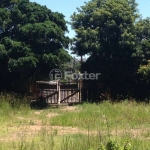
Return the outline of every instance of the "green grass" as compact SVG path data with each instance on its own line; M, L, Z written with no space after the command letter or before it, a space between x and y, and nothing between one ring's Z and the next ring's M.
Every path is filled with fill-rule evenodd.
M144 127L142 128L149 127L150 125L150 117L149 119L150 105L132 103L128 102L112 104L107 102L98 105L94 104L84 104L80 106L77 107L81 111L64 112L60 115L52 118L51 120L51 124L53 125L70 126L82 128L86 129L89 128L95 130L98 128L101 130L106 130L108 127L112 129L118 129L135 128L139 128Z
M124 150L124 146L128 143L132 144L131 150L150 150L150 119L149 115L150 109L150 105L144 103L140 103L125 101L122 103L114 103L106 102L98 104L87 104L79 105L72 107L68 107L50 108L42 110L31 110L29 106L29 102L27 98L15 97L17 96L6 94L1 94L0 97L0 150L103 150L102 148L100 149L100 144L103 144L106 150L116 150L106 148L110 143L116 145L120 145L120 149L117 150ZM107 142L111 140L111 143Z

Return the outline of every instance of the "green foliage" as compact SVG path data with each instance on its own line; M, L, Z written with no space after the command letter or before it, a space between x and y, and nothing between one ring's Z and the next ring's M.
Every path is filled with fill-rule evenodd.
M97 150L106 150L104 145L102 144L99 145Z
M24 96L18 95L14 93L9 94L5 93L0 93L0 107L2 110L6 110L3 112L6 112L15 109L19 109L23 106L24 108L29 107L30 102L30 98Z
M147 19L140 19L140 20L136 22L135 26L136 30L136 39L135 37L136 45L136 53L133 54L133 57L137 57L138 59L138 63L140 64L137 71L136 83L135 86L136 84L135 90L136 88L136 92L135 94L138 99L145 99L147 101L146 99L149 99L150 95L149 86L150 88L150 82L149 78L150 74L149 70L150 52L150 39L149 41L150 35L150 18L145 18Z
M27 82L30 80L36 80L44 78L48 78L49 71L55 67L59 68L63 68L64 64L70 60L70 56L65 49L67 48L70 41L69 37L65 36L65 33L68 32L65 19L64 21L64 15L57 12L55 13L53 12L45 6L42 6L34 2L30 2L27 0L22 0L18 1L12 0L13 1L3 1L3 3L0 2L0 66L4 73L0 73L0 76L2 84L2 89L5 86L9 84L10 87L17 80Z
M29 106L26 98L16 97L19 95L9 94L0 94L0 150L7 150L13 149L17 150L24 149L36 150L34 149L49 150L51 149L56 150L107 150L107 144L114 150L120 145L121 150L149 150L149 140L146 140L150 137L149 122L149 117L150 105L141 104L127 101L122 103L102 103L99 105L91 104L87 104L72 106L68 107L68 106L56 108L52 107L42 110L31 110ZM106 123L104 129L102 124L100 125L97 124L95 129L94 125L95 121L94 122L93 118L99 122L104 122L106 117L103 116L107 116L109 122L109 119L115 120L117 116L117 121L115 125L117 127L113 128L113 124L110 124L111 137L107 132L107 127ZM62 126L61 122L64 118L64 114L67 116L71 115L70 119L66 120L66 127ZM14 101L12 102L18 103L21 99L22 103L18 108L11 106L9 102ZM53 122L55 117L59 117L57 119L58 123L53 126L50 124ZM74 114L78 114L80 111L80 117L75 118ZM80 127L86 124L89 128L82 128ZM116 130L117 134L114 134ZM85 113L88 117L86 118ZM73 118L75 120L73 123ZM135 124L135 119L137 121Z
M92 0L87 3L83 6L77 9L79 13L75 13L71 16L72 22L72 27L76 32L76 36L73 40L72 47L73 52L80 56L88 54L90 56L87 60L82 66L82 71L93 72L101 73L101 77L99 78L99 82L95 82L91 81L90 88L94 83L94 87L102 85L101 91L105 91L109 89L111 98L114 99L118 98L123 99L133 96L138 96L134 93L139 93L140 89L136 87L140 87L141 81L141 77L139 77L138 70L140 67L140 65L147 65L150 55L150 43L149 39L150 27L150 19L141 19L137 9L137 3L133 0Z
M132 146L131 148L131 143L127 142L124 146L125 147L120 146L117 141L113 140L109 140L106 145L106 147L102 144L100 144L97 150L131 150Z
M75 30L77 34L76 38L75 39L75 49L73 49L77 54L81 55L80 52L83 55L88 53L92 54L98 51L106 51L106 45L104 46L106 43L112 46L113 46L111 52L116 43L123 46L125 44L129 44L133 45L135 44L128 40L133 40L133 25L135 18L136 20L136 15L133 14L134 12L127 1L126 0L116 1L112 1L110 0L104 1L95 0L88 3L87 3L79 9L78 8L79 13L77 14L75 13L71 16L72 20L72 26ZM111 42L115 42L114 44Z
M109 140L107 144L107 150L121 150L121 148L119 144L115 141L113 140Z
M150 50L149 52L150 46L150 39L149 41L150 35L150 18L145 18L147 19L141 19L137 22L135 26L136 30L136 42L137 48L136 46L137 51L136 54L133 55L140 58L139 59L143 62L141 62L141 65L146 64L147 64L147 62L150 58Z
M132 148L132 147L131 143L127 142L125 145L123 150L131 150Z

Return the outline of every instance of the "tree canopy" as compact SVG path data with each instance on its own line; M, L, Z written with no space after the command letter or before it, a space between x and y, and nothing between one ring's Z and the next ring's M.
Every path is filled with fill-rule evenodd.
M65 36L65 33L68 32L66 22L63 14L57 12L53 12L45 6L42 6L34 2L29 2L29 0L2 0L0 3L0 66L1 70L0 74L1 86L2 88L7 85L9 86L18 81L26 82L31 79L39 79L48 78L49 71L55 67L62 68L64 63L70 61L70 57L66 50L70 41L69 37Z
M71 16L72 22L72 27L76 32L76 36L73 40L72 48L73 52L80 56L87 54L89 55L88 60L84 63L82 67L82 71L87 71L92 73L96 72L101 74L101 76L96 84L101 84L103 87L104 92L109 89L112 98L117 98L117 96L124 98L128 96L133 96L136 90L135 85L139 85L136 83L140 83L139 74L140 69L140 65L146 65L149 59L149 55L150 51L149 46L149 28L150 24L149 19L140 19L140 15L137 9L137 3L133 0L92 0L87 3L83 6L77 9L79 13L75 13Z

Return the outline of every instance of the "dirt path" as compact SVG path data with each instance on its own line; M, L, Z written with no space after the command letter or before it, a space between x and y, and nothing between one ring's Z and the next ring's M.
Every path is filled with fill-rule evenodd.
M85 130L73 127L68 127L56 126L52 126L42 125L34 124L36 125L20 126L19 128L15 127L9 127L9 134L3 137L0 137L0 141L11 141L26 138L30 137L30 138L35 136L37 134L41 134L39 133L45 132L47 134L54 134L61 135L76 134L92 135L96 136L97 135L102 136L107 135L109 134L108 131L98 131L100 132L94 131L90 131L88 134L88 131L84 129ZM130 135L130 137L135 138L145 139L149 139L150 141L150 138L145 138L142 136L145 132L145 135L148 131L150 134L150 128L148 128L144 130L140 129L123 130L119 130L115 131L115 130L110 131L110 134L112 136L116 136Z

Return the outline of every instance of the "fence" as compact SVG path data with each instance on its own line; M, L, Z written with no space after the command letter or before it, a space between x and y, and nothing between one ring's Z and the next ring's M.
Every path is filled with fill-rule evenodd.
M36 83L36 87L34 91L35 98L37 99L41 95L46 99L47 103L52 104L71 103L80 103L81 101L81 82L79 81L75 83L73 82L58 82L60 81L53 82L37 81Z

